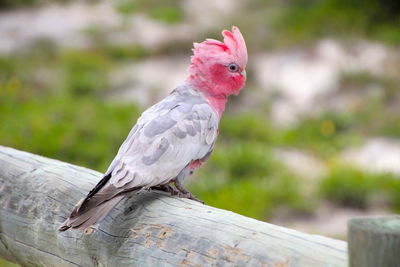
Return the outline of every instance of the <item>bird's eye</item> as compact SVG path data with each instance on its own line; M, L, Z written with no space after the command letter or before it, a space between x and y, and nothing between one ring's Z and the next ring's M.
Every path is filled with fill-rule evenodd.
M239 66L237 64L233 63L229 64L228 67L229 71L234 72L240 71L239 70Z

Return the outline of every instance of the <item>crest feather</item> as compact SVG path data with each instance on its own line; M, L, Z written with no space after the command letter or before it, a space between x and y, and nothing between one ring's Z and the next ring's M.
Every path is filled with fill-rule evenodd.
M194 56L191 58L216 58L223 59L226 61L236 61L240 66L244 68L246 66L248 58L246 45L243 37L241 33L238 28L234 26L231 33L229 30L222 30L222 36L224 37L223 42L213 39L207 39L200 43L194 43L194 50L193 48Z
M246 45L243 37L239 29L235 26L232 27L232 32L225 30L221 33L224 37L224 42L228 47L231 52L239 62L240 65L246 65L248 60L247 51Z

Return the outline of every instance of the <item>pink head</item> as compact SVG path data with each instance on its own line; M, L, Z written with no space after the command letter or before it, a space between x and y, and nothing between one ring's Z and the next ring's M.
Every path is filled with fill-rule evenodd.
M245 84L246 78L246 74L245 70L248 58L246 45L243 37L237 27L232 27L232 32L225 30L221 32L224 38L223 42L212 39L208 39L201 43L194 43L194 54L191 58L191 63L189 69L189 76L186 81L196 88L206 93L212 98L225 99L231 94L238 94L240 90Z

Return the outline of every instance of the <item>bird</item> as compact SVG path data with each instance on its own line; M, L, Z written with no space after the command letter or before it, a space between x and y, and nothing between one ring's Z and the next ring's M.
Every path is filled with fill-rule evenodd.
M231 30L222 30L223 41L208 39L202 42L193 44L193 54L190 59L187 78L166 97L143 112L129 133L103 177L93 189L81 200L76 204L68 218L61 225L58 229L61 233L71 228L84 230L100 222L128 193L154 189L162 190L178 196L199 201L196 197L183 187L183 183L186 177L191 174L207 160L214 148L217 137L219 133L218 126L226 104L230 95L237 95L246 83L246 68L248 57L245 41L238 27L233 26Z

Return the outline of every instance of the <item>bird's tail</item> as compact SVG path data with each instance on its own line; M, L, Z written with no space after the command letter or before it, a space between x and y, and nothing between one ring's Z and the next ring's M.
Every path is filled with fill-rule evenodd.
M99 202L96 198L84 199L77 204L74 208L71 214L58 229L60 232L68 230L70 228L83 230L92 225L102 220L111 210L115 206L123 199L125 195L121 194L103 202Z

